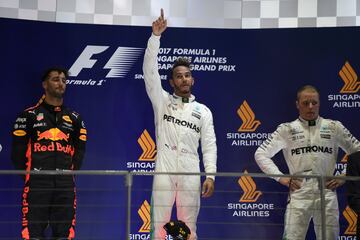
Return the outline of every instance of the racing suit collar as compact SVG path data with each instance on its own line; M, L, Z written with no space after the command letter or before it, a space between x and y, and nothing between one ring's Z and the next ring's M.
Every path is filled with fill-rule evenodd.
M175 104L189 103L193 102L195 100L195 96L191 94L192 95L188 98L177 96L174 92L172 96L173 102Z
M306 120L299 116L299 118L297 119L301 120L299 121L305 125L306 123L306 126L315 126L319 123L320 119L320 116L316 117L318 118L314 120Z
M42 104L45 108L51 112L60 112L62 111L64 107L63 105L59 106L54 106L49 104L44 100Z

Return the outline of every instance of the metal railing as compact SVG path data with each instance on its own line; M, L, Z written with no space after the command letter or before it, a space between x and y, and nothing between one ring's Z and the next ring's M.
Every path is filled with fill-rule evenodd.
M133 203L132 195L135 190L133 187L134 179L146 176L151 177L155 175L172 175L191 176L195 175L200 176L205 176L214 175L218 179L232 177L240 178L242 177L263 178L288 177L297 178L316 179L319 187L321 215L321 228L322 236L326 236L326 223L325 200L325 193L326 181L329 179L338 179L356 181L360 181L360 177L329 176L309 175L271 175L259 173L252 173L232 172L211 174L199 173L188 173L190 172L182 173L152 172L134 172L111 170L90 170L68 171L32 171L28 172L15 170L0 170L0 177L29 174L34 175L75 175L80 177L83 176L90 176L98 178L101 176L119 176L124 177L123 191L126 191L127 196L126 197L127 201L126 206L126 238L130 239L132 219L132 201ZM8 189L3 187L0 191L10 191L11 194L19 196L19 191L23 189ZM0 202L0 209L9 206L6 204L2 205ZM19 200L14 206L21 208ZM1 219L1 223L7 223L5 219ZM19 222L13 222L11 223L21 225L19 218ZM145 191L151 192L151 187ZM81 202L77 204L81 207ZM282 193L286 194L286 190ZM205 238L209 240L213 238ZM95 188L94 192L98 191ZM17 240L17 237L12 238ZM114 190L108 190L111 192ZM123 239L121 236L119 239ZM203 237L198 239L204 239ZM228 239L227 237L222 239Z

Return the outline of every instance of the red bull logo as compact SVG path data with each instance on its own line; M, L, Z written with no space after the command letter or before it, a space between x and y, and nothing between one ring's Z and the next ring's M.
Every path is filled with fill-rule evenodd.
M43 140L41 139L55 141L64 140L67 142L68 142L69 136L69 134L66 134L59 129L57 128L52 128L43 132L42 133L38 131L38 141Z
M56 143L52 142L51 143L47 145L43 145L39 143L35 143L34 146L34 152L53 152L55 151L59 152L63 152L67 154L73 154L74 148L70 145L63 146L61 143L57 142Z

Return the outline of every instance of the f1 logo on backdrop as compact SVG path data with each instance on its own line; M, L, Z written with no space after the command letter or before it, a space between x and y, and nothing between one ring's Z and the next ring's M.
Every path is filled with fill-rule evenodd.
M239 201L240 202L248 203L252 202L256 202L258 199L262 194L262 192L256 190L256 185L254 181L251 176L241 176L238 181L238 183L244 192L244 193ZM244 172L246 174L248 173L246 169Z
M109 70L105 77L100 79L95 79L91 76L89 76L85 79L75 79L84 69L89 69L93 68L96 62L101 58L101 54L108 50L110 46L87 45L79 56L72 65L69 70L69 77L72 77L67 82L67 84L74 85L102 85L109 78L124 78L127 74L137 59L140 57L144 50L144 48L126 47L118 47L103 67L104 70L108 69Z
M255 114L250 107L246 100L243 101L243 102L237 111L237 112L243 123L242 124L238 130L240 132L254 132L261 123L259 120L255 120Z

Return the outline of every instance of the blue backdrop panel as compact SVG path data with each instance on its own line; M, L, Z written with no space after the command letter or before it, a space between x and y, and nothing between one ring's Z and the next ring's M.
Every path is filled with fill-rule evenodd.
M356 137L360 136L358 125L360 100L358 90L358 81L346 90L342 90L345 84L339 73L348 61L347 69L354 78L360 71L360 33L358 28L344 28L235 30L168 28L161 40L161 52L159 59L164 88L170 90L166 77L170 65L175 57L182 56L192 58L195 81L193 92L199 102L205 103L213 112L218 148L218 172L260 172L253 158L255 149L281 122L294 120L297 116L295 101L297 88L305 84L313 84L321 90L321 116L341 120ZM82 169L153 171L154 161L153 156L143 156L145 149L137 140L142 138L151 144L154 140L154 128L152 106L146 94L142 74L142 59L147 40L151 33L151 27L135 27L52 23L4 19L0 19L1 51L0 63L2 76L0 121L1 127L0 143L4 149L0 153L0 169L13 169L10 159L11 129L18 113L27 107L35 104L42 95L41 74L48 66L61 65L71 70L64 103L79 112L85 121L88 131L88 141L86 158ZM202 201L202 209L199 216L199 236L207 238L270 239L280 239L282 234L283 215L287 196L286 189L271 179L230 177L217 179L216 184L217 191L213 197ZM126 191L123 177L79 176L77 180L78 191L77 236L83 239L115 239L124 239L126 222ZM0 188L4 190L0 203L8 208L2 209L1 220L13 222L0 224L0 237L20 236L20 205L22 181L18 176L1 176ZM132 207L132 239L147 237L146 216L150 199L151 177L135 177ZM341 236L351 239L354 233L348 229L351 224L344 214L347 210L343 189L339 189ZM245 109L254 117L253 128L241 127L245 120L240 109ZM244 183L255 187L253 198L244 199ZM287 172L285 163L280 153L275 157L280 168ZM342 160L344 153L340 151L337 169L341 170L345 164ZM315 239L311 230L307 239Z

